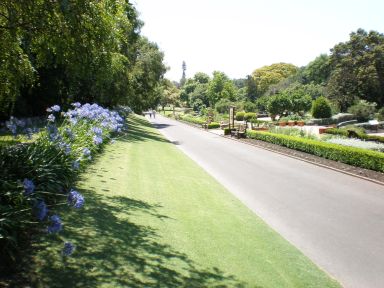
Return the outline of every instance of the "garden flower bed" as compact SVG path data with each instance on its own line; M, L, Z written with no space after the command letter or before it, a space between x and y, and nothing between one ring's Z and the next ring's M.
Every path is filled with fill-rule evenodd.
M31 232L36 233L41 232L53 234L60 232L63 228L60 216L55 213L55 205L67 205L75 209L81 208L85 202L84 197L72 186L78 174L102 148L103 144L112 140L111 136L120 132L123 127L124 119L117 113L94 104L87 104L73 103L74 108L63 114L57 104L48 109L47 125L32 142L0 146L0 169L2 173L0 177L0 200L1 204L0 227L0 271L13 268L15 263L20 255L20 251L29 241ZM64 241L62 252L63 256L68 256L74 251L74 246L70 242ZM9 121L10 130L15 134L15 126Z

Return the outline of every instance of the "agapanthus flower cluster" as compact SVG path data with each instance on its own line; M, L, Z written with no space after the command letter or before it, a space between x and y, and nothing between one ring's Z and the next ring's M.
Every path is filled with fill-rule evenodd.
M120 132L123 127L123 118L117 113L104 108L96 104L86 104L82 105L78 102L72 104L73 109L65 113L60 114L61 108L59 105L53 105L47 109L48 115L45 135L42 142L48 149L52 147L58 149L62 152L58 154L56 149L49 150L60 163L63 162L63 167L74 173L88 160L92 160L92 154L97 151L96 146L101 145L105 140L110 139L109 136L112 132ZM42 198L43 193L40 193L32 179L26 178L22 181L23 193L27 202L30 201L33 214L38 220L47 223L46 228L46 232L51 234L60 232L63 228L63 224L59 215L54 214L51 202L45 202L48 198ZM83 207L85 202L83 195L74 189L71 189L66 197L67 203L74 208L79 209ZM72 254L75 248L73 244L65 241L62 256L68 256ZM7 126L9 129L17 131L17 127L26 125L12 117ZM62 187L58 187L57 191L45 191L45 193L50 193L58 195L65 195ZM63 122L55 120L63 114L66 118ZM32 135L32 130L24 130ZM58 123L64 124L58 127ZM44 183L38 183L37 186Z
M15 137L18 131L18 127L23 128L25 127L26 123L25 121L18 119L15 117L11 116L9 120L10 121L6 121L6 126Z
M49 116L47 118L48 121L51 122L55 122L55 116L53 114L49 114Z
M46 111L51 113L52 112L60 112L61 108L59 105L54 105L46 109Z
M78 170L80 167L80 162L77 160L76 160L72 162L72 167L74 170Z
M65 256L69 256L74 252L75 248L75 247L72 243L68 242L65 242L64 245L62 252L62 255Z
M26 178L25 178L23 182L24 191L24 195L27 196L31 195L34 192L35 186L32 180L30 180Z
M48 212L48 209L44 201L45 200L38 200L35 205L34 207L36 212L35 211L37 219L41 221L45 218Z
M51 222L51 225L47 227L47 232L51 234L53 233L57 233L61 231L62 229L62 223L60 217L58 215L54 215L50 217L49 218Z
M78 120L83 119L90 120L93 122L98 122L102 127L107 129L113 132L120 132L123 125L123 119L117 112L111 111L96 104L91 104L87 103L81 106L80 103L71 104L76 108L65 113L65 115L70 121L74 126ZM93 132L98 135L102 133Z
M95 135L93 138L93 141L95 145L99 145L103 143L103 141L102 137L98 136L99 135Z
M70 193L69 191L67 202L68 200L68 204L75 208L79 209L79 208L83 207L84 203L84 198L78 191L71 189Z
M33 132L34 133L38 133L39 129L35 127L33 127L34 124L31 118L19 119L15 117L11 116L9 120L5 122L5 125L15 138L18 134L25 134L28 139L32 139Z
M90 156L91 154L91 152L89 148L84 148L83 151L83 155L86 156Z

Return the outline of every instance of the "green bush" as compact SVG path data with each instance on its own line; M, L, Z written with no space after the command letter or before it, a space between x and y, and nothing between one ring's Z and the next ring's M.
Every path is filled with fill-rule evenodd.
M202 119L197 117L193 117L189 115L184 115L180 118L184 121L195 124L201 125L205 123L206 123L206 121Z
M247 121L252 121L250 120L255 119L257 118L257 114L253 112L248 112L244 114L244 120Z
M245 112L237 112L235 117L237 121L243 121L244 120Z
M348 108L348 112L355 115L356 117L359 122L364 122L374 118L374 115L376 111L376 103L371 103L367 101L361 99L358 103Z
M251 119L250 122L254 124L268 124L272 123L271 121L263 120L255 119Z
M312 106L312 114L314 118L330 118L332 115L331 107L329 101L324 97L322 96L313 101Z
M384 172L384 153L339 145L310 139L306 139L293 136L273 134L269 132L253 131L247 130L247 136L250 138L256 139L272 143L308 153L329 159L360 167L382 172Z
M213 129L220 128L220 124L216 122L210 122L212 123L208 124L208 129Z
M338 114L331 116L333 117L328 118L312 119L308 121L308 124L311 125L315 124L316 125L328 125L337 124L348 121L355 120L356 118L353 114L347 113L340 113Z
M229 113L229 109L233 104L232 102L227 99L220 99L215 105L215 110L219 113L226 114L224 113Z
M243 107L244 105L244 110L247 112L253 112L257 110L257 108L256 104L250 101L245 101Z
M337 124L343 122L354 120L356 120L356 116L350 113L339 113L337 114L332 116L332 119L335 119L335 123Z
M380 108L382 109L379 109L377 115L378 113L378 121L384 121L384 107Z
M231 132L230 128L224 128L224 135L230 135L230 130Z

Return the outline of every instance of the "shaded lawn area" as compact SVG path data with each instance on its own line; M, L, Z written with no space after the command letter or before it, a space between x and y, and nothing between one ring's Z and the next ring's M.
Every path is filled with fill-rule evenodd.
M83 209L63 215L64 229L58 236L47 235L44 241L35 243L28 276L33 286L40 287L340 287L296 249L270 228L216 181L172 144L167 141L142 117L133 116L129 118L130 131L113 144L106 147L104 152L84 174L77 187L85 195L86 203ZM60 254L63 239L71 241L78 247L73 255L64 262Z

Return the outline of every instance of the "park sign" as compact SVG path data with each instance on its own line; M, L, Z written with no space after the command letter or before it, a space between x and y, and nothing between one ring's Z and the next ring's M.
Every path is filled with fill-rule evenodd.
M233 129L234 127L235 112L235 108L234 106L230 106L229 111L229 129Z

